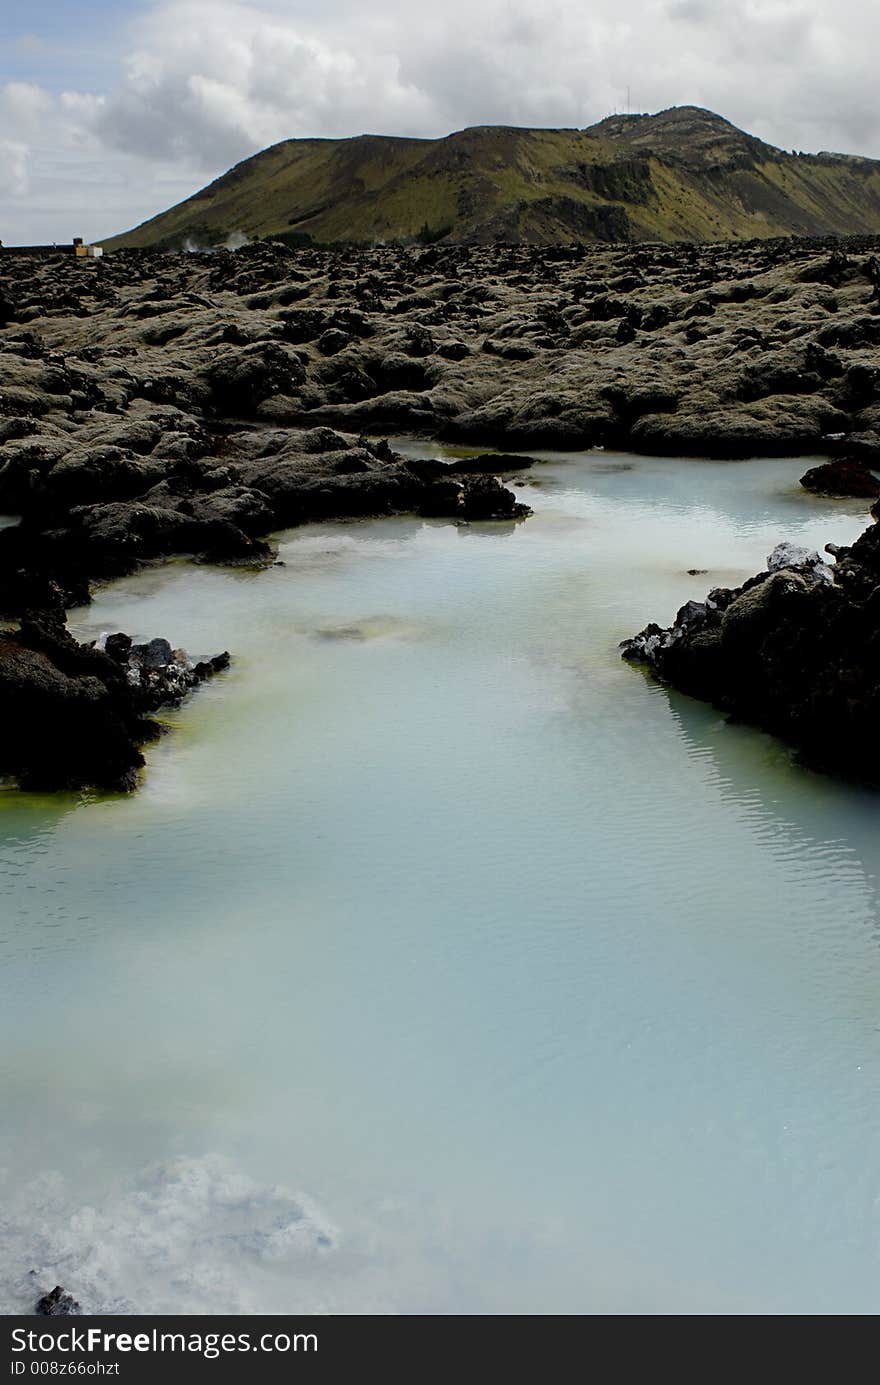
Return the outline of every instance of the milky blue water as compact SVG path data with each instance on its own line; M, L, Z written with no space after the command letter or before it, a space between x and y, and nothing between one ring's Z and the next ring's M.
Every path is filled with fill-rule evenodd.
M283 565L258 574L173 563L114 584L72 620L82 637L106 630L165 636L199 654L230 647L235 665L168 719L174 731L150 751L141 793L128 799L0 797L1 1308L29 1307L36 1285L67 1284L90 1309L196 1312L875 1312L878 1307L880 952L878 797L805 772L778 743L657 686L618 659L617 642L651 619L669 620L682 601L755 572L777 540L850 542L867 520L861 503L818 501L796 486L805 462L705 463L596 454L549 458L521 489L536 513L523 524L458 526L403 518L300 529L279 537Z

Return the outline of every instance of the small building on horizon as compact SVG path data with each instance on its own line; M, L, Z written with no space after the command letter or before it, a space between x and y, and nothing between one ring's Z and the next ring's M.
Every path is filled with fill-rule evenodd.
M103 247L96 245L88 245L84 243L82 238L74 238L73 244L75 257L84 258L99 258L103 256Z
M85 244L82 237L76 237L70 244L28 245L18 245L6 246L0 239L0 251L4 254L26 255L30 256L45 257L59 254L68 255L83 259L95 259L103 257L103 248L99 245Z

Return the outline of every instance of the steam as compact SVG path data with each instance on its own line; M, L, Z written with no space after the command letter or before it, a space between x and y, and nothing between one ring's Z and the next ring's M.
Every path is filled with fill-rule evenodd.
M214 253L218 249L224 249L230 251L236 251L250 244L250 238L243 232L239 230L230 233L221 246L214 244L208 245L200 242L190 236L185 239L182 249L183 253L192 254Z

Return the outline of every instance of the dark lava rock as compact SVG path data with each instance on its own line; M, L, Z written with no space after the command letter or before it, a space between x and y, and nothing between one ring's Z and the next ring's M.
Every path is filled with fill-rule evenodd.
M348 333L336 328L330 328L321 335L317 343L319 351L326 356L332 356L351 344L353 337Z
M470 349L465 343L458 341L453 341L444 344L437 348L438 354L446 360L455 361L461 361L467 358L471 353Z
M445 464L445 470L449 473L466 475L479 473L484 474L499 475L527 469L536 464L535 459L531 457L500 453L486 453L478 456L463 458Z
M414 357L425 357L433 354L436 348L436 343L430 331L419 323L413 323L407 329L404 347L405 354Z
M495 475L476 474L467 476L452 476L448 467L436 462L416 462L409 465L422 482L421 494L416 506L418 512L426 517L453 518L469 521L514 520L527 517L531 512L529 507L517 501L514 493L502 485Z
M804 283L824 283L835 287L840 285L846 277L850 267L849 259L844 250L835 248L826 261L817 266L810 266L801 273L800 278Z
M91 787L126 792L136 787L138 771L145 764L139 747L158 736L160 728L149 716L161 706L179 703L190 690L229 660L227 655L195 665L182 651L172 651L165 640L134 647L126 635L108 637L109 650L79 643L68 633L60 616L42 615L23 618L19 629L0 634L0 775L11 777L23 788L38 791Z
M688 694L710 702L737 718L764 728L789 742L816 768L880 784L880 752L876 731L880 702L880 527L875 523L849 548L828 547L838 560L833 570L815 553L781 544L768 559L768 568L734 590L714 589L702 603L687 602L669 629L651 625L621 646L624 659L645 664L659 679Z
M172 661L174 656L171 644L166 640L159 637L145 644L131 647L130 654L137 657L141 668L145 670L153 670L166 668Z
M209 368L208 377L218 412L229 415L253 413L260 403L274 395L289 395L305 382L306 371L299 357L279 343L261 343L228 352L218 357Z
M79 1303L61 1286L55 1286L50 1292L44 1295L38 1300L35 1311L37 1316L63 1316L80 1315L82 1311Z
M502 485L494 475L475 475L465 478L460 505L462 517L471 520L503 520L525 518L531 513L529 507L516 501L515 494Z
M482 350L484 354L497 356L504 360L511 361L527 361L532 360L536 357L537 353L533 348L524 343L510 342L498 342L488 339L483 344Z
M858 459L839 459L811 468L800 479L800 484L810 491L823 495L877 498L880 494L880 482L865 462Z
M170 555L254 566L270 560L266 538L289 524L410 512L464 520L516 518L524 509L496 479L528 465L513 449L607 447L655 454L727 457L822 454L880 464L880 238L760 240L723 245L635 246L626 213L604 225L563 201L573 234L590 242L565 246L494 244L354 247L259 242L236 251L181 255L156 250L114 252L88 272L61 257L0 256L0 512L22 521L0 529L0 613L15 618L38 609L62 621L64 609L89 601L90 586ZM8 660L25 666L48 707L59 685L94 731L113 710L118 731L106 737L104 779L132 772L131 702L180 696L187 685L174 650L145 654L113 636L87 669L60 667L58 652L3 634ZM504 450L451 464L409 462L374 437L384 430ZM37 769L48 783L71 751L50 741ZM710 609L699 637L711 645L715 619ZM696 647L699 613L690 611L688 641ZM0 743L14 741L15 722L0 729ZM93 762L70 774L78 783Z
M104 646L105 652L108 656L126 664L133 644L131 637L122 633L116 633L107 636Z

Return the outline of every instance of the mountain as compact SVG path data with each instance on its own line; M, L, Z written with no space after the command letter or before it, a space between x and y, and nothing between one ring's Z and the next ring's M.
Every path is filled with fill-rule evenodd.
M301 139L284 141L243 161L194 196L127 233L106 242L107 247L212 247L235 238L286 238L292 242L507 241L542 244L589 240L714 241L740 238L880 232L880 161L831 153L807 154L785 152L741 131L720 116L697 107L678 107L652 115L614 115L585 130L479 126L435 140L365 135L343 140Z

